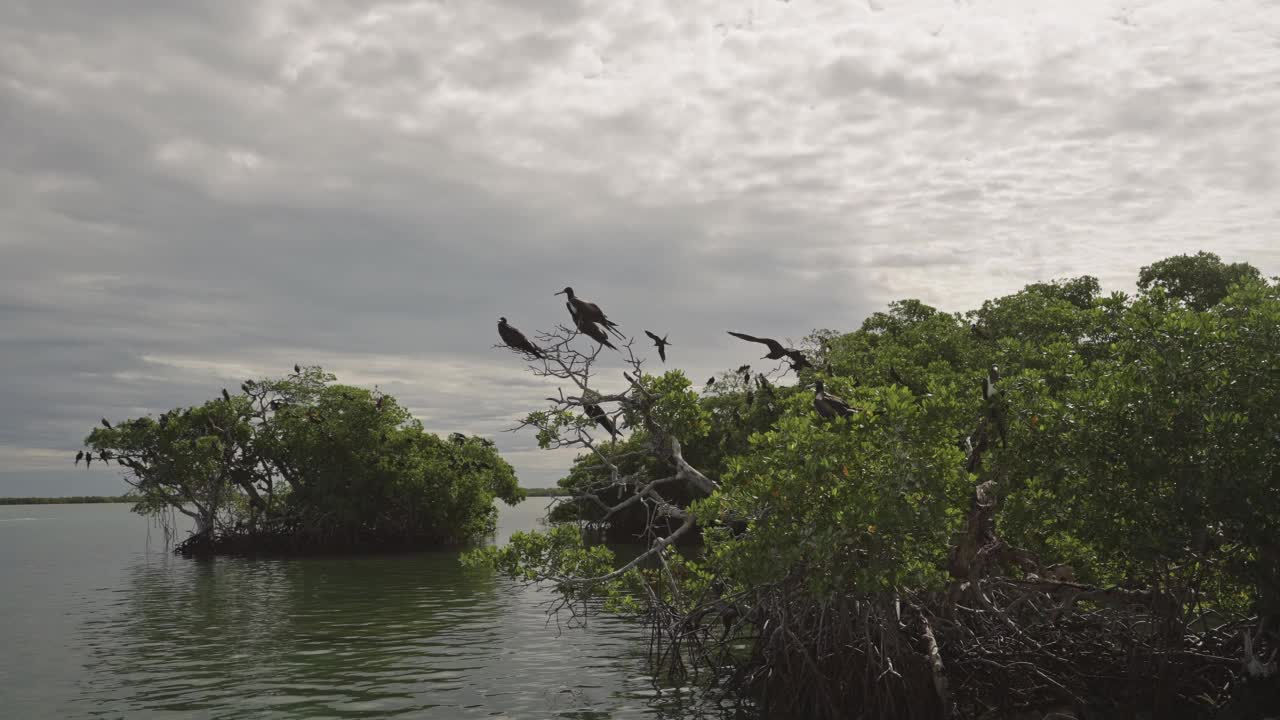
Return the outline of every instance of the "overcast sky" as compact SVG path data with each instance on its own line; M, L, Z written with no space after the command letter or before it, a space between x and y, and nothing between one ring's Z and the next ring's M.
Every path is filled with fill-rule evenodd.
M382 388L401 398L430 429L492 435L530 487L553 484L568 462L504 430L549 392L513 356L492 349L500 314L528 333L567 319L558 289L570 284L628 331L671 333L670 360L698 380L761 354L723 334L726 328L798 339L816 327L851 329L890 300L912 296L953 311L1040 279L1094 273L1108 289L1131 290L1139 267L1168 255L1205 249L1280 274L1280 4L1270 0L1103 1L951 0L644 2L545 0L372 2L367 0L7 0L0 4L0 496L122 491L117 470L74 471L70 458L99 417L126 418L205 400L246 378L282 374L295 362L323 365L343 381Z

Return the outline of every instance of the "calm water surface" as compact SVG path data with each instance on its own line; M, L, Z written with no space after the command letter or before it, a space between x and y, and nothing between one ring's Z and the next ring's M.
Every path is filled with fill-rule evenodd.
M690 709L688 698L670 689L657 694L645 670L643 636L634 624L595 615L584 630L548 625L543 605L551 596L496 578L491 572L463 570L452 550L409 555L285 560L219 559L201 562L172 556L163 546L159 531L119 505L0 506L0 718L699 718L723 715ZM513 509L501 504L499 541L515 530L535 528L546 499L532 499Z

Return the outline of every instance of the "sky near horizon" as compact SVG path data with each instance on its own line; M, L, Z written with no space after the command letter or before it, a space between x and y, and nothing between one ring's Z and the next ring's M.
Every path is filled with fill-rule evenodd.
M557 290L570 284L636 337L646 328L670 335L669 361L696 380L759 357L759 350L724 335L726 329L798 339L816 327L849 330L891 300L910 297L956 312L1038 280L1092 273L1110 290L1132 290L1139 267L1169 255L1206 249L1280 275L1280 3L1266 0L1080 0L1069 4L1003 0L728 1L724 2L247 0L8 0L0 6L0 496L112 493L125 489L117 469L72 469L71 456L99 417L122 419L206 400L246 378L285 374L295 362L321 365L347 383L379 387L399 397L430 430L492 436L528 487L554 484L572 456L538 451L532 435L503 432L550 392L515 356L492 348L500 315L528 333L568 319Z

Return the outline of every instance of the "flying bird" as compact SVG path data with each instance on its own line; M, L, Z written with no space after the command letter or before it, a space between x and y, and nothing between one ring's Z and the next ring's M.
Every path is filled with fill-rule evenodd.
M506 317L499 317L498 328L500 337L507 346L519 351L537 358L545 357L542 351L535 345L518 329L508 324Z
M554 295L566 294L567 298L566 305L575 317L579 316L589 322L602 325L620 339L625 339L624 335L617 329L617 325L608 319L602 310L595 304L576 297L571 287L566 287Z
M786 348L777 341L769 338L759 338L743 333L727 331L731 335L740 339L766 345L770 351L762 359L778 360L787 357L791 362L792 369L798 373L803 369L812 369L812 365L800 350L793 348Z
M666 346L670 345L666 335L659 337L651 331L645 330L646 335L653 340L663 363L666 363L665 350Z
M618 350L609 340L604 331L595 323L586 319L569 304L570 313L578 330L592 338L601 344L615 350Z
M815 380L814 408L821 417L830 419L837 416L848 417L855 410L839 397L826 393L823 380Z
M599 405L592 403L585 403L583 406L587 416L610 434L612 438L616 440L618 434L618 430L610 417L603 410Z

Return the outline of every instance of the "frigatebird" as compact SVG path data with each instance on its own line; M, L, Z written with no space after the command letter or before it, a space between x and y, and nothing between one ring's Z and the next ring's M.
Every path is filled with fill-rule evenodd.
M993 364L990 369L988 375L983 381L983 396L986 401L991 401L999 391L995 386L996 383L1000 378L998 366Z
M544 358L543 352L526 337L523 333L513 326L509 325L505 317L500 317L498 323L498 329L500 337L507 346L537 358Z
M603 410L599 405L592 403L584 403L583 406L587 416L608 432L615 441L619 432L611 419Z
M582 315L575 310L574 306L570 304L569 308L576 327L579 331L587 335L603 345L615 350L618 350L609 340L604 331L594 322L584 319Z
M665 363L665 347L670 344L666 335L662 336L661 338L651 331L645 330L646 335L653 340L663 363Z
M92 460L92 453L88 451L85 455L86 468L90 467Z
M85 454L83 450L77 452L74 465L77 466L79 462L83 459Z
M224 388L220 391L225 402L230 402L231 398L228 391Z
M843 399L825 392L824 382L816 379L815 384L814 408L821 417L830 419L837 416L846 417L853 413L854 409L846 403Z
M757 376L758 385L761 390L767 393L772 393L772 387L763 373L759 373Z
M602 325L620 339L625 339L624 335L618 330L616 324L609 320L598 305L576 297L571 287L566 287L554 295L566 294L567 298L566 306L570 309L571 315L580 316L588 322L595 323Z
M891 365L888 372L891 382L902 386L909 390L912 394L916 396L918 400L931 396L931 394L917 386L907 382L897 371L895 367Z
M1002 448L1006 447L1007 420L1004 407L1000 400L999 391L996 385L1000 378L998 367L993 364L990 369L988 376L983 379L983 395L986 402L986 413L989 420L994 425Z
M295 363L293 367L295 374L299 374L301 373L301 369L300 365Z
M706 387L711 387L715 385L716 380L714 376L713 376L708 379L706 383Z
M113 428L109 422L106 418L102 418L101 421L102 425L106 428L109 429Z
M800 350L783 347L778 341L768 338L759 338L743 333L727 331L731 335L740 339L763 344L769 347L769 352L762 359L778 360L784 358L790 358L792 369L797 372L807 368L812 369L812 365Z

